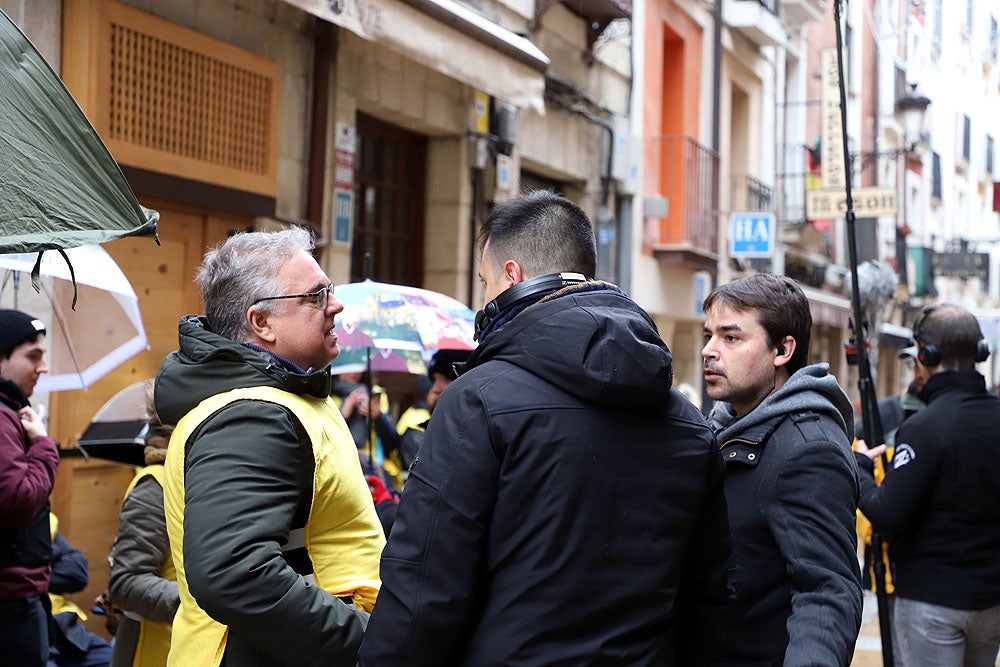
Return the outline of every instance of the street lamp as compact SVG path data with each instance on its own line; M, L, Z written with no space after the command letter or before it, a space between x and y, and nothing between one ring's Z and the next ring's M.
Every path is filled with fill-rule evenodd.
M907 264L908 256L907 237L911 230L908 224L907 209L908 196L907 185L907 164L905 156L915 152L922 135L927 109L931 102L929 98L916 92L916 83L908 84L909 92L895 101L895 112L901 116L903 135L903 146L901 150L904 156L900 163L902 170L902 195L899 199L901 220L896 229L896 255L897 271L901 284L908 285Z
M909 93L895 101L895 112L901 116L904 142L904 152L909 153L914 152L921 138L926 111L931 101L928 97L916 92L916 84L909 84Z

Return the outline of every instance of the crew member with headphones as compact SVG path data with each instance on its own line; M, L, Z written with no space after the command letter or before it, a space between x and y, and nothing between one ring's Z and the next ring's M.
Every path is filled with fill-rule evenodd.
M484 223L479 239L485 305L477 317L478 343L461 374L439 398L404 489L398 516L381 559L382 588L359 655L359 666L524 665L628 665L632 667L705 664L696 654L712 645L718 608L727 601L728 530L722 487L722 465L710 431L696 408L672 387L672 357L650 317L615 285L591 279L597 266L593 223L576 204L549 191L536 191L501 202Z
M880 533L890 538L891 552L896 563L894 625L899 663L909 667L994 666L1000 647L1000 521L997 517L1000 490L1000 399L987 390L985 378L974 368L991 354L977 320L968 310L948 303L925 307L914 325L913 335L918 348L916 361L929 378L918 395L928 406L905 421L897 433L892 467L879 487L872 476L873 462L884 449L884 445L869 449L859 442L857 458L862 472L860 508Z

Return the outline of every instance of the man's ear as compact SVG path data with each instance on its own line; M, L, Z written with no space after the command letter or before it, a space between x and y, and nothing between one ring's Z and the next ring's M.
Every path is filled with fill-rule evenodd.
M503 264L504 276L510 283L509 287L518 284L524 280L523 272L518 262L514 260L508 260Z
M246 316L252 336L257 339L270 343L273 343L276 337L270 321L271 313L266 310L258 309L256 305L253 305L248 308Z
M774 360L775 367L779 368L789 363L794 355L797 345L795 338L789 335L784 337L776 346L776 356Z

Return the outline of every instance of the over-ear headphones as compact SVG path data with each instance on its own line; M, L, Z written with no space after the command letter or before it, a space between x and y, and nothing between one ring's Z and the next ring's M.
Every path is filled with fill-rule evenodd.
M474 339L478 341L483 331L492 319L509 306L520 300L542 292L560 288L569 285L586 282L587 278L583 274L572 272L564 272L543 275L523 281L501 292L497 297L486 304L483 309L476 313Z
M921 326L927 317L936 310L936 306L928 306L914 324L913 337L918 347L917 359L923 366L931 368L940 365L944 359L939 347L932 343L926 343L921 336ZM982 338L977 341L974 359L977 364L987 360L991 352L987 341Z

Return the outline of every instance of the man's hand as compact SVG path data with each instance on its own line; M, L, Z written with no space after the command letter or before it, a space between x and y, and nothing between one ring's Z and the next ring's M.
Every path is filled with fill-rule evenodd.
M47 432L44 423L38 414L31 407L25 407L17 412L27 433L32 440L38 437L46 436Z
M859 438L856 441L856 451L866 456L874 462L886 451L886 446L885 444L869 449L863 439Z

